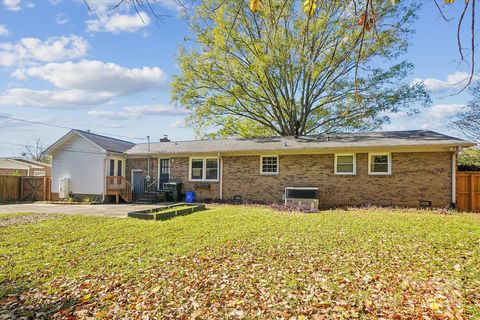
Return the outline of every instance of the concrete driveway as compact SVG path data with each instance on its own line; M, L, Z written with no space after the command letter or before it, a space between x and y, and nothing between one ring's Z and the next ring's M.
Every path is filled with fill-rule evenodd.
M101 216L123 218L127 217L127 213L131 211L144 210L158 208L166 205L166 203L149 205L125 204L107 204L85 205L50 204L37 202L38 203L10 204L0 204L0 214L5 213L22 212L45 213L74 214L92 215Z

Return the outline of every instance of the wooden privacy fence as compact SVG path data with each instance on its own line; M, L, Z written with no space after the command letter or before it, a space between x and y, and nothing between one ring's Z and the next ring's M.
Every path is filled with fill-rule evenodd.
M480 172L458 172L456 176L456 205L458 209L466 211L480 211Z
M0 176L0 201L15 201L20 199L20 193L21 177L15 176Z
M51 177L34 177L4 176L0 176L0 201L44 201L51 200Z

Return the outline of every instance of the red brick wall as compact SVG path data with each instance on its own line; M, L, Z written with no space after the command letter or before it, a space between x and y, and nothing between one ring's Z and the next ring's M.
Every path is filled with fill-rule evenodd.
M320 191L320 206L324 208L343 206L369 205L419 207L419 200L430 200L434 207L447 207L451 201L451 152L427 152L423 153L392 153L392 174L387 176L368 175L368 153L356 153L357 174L353 176L334 175L334 154L306 155L285 155L279 157L279 174L275 176L260 175L260 156L233 156L223 157L223 199L232 199L236 194L247 200L265 202L281 202L285 187L318 187ZM218 199L220 195L220 182L196 182L188 181L189 157L178 157L171 160L171 181L183 182L182 192L195 191L198 199ZM127 175L128 179L132 168L138 169L146 167L146 159L128 159L127 164ZM157 166L155 158L153 173L156 178ZM207 184L210 188L198 188Z
M334 154L315 155L279 156L280 166L278 176L261 176L259 170L260 156L236 157L224 157L223 181L223 198L228 199L238 194L244 199L270 202L281 201L284 190L286 186L301 187L318 187L320 191L320 207L330 207L368 205L419 207L419 200L431 200L434 207L444 207L449 205L451 201L451 153L435 153L392 153L392 174L387 176L368 175L368 155L364 153L356 155L357 165L357 174L353 176L334 175Z

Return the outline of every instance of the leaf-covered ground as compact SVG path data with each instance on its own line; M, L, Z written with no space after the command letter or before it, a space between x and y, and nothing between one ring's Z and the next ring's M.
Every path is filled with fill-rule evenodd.
M449 215L427 212L375 209L329 211L315 214L278 213L264 207L223 206L210 206L208 210L162 222L79 216L68 216L31 223L0 227L0 318L71 319L95 318L150 319L260 318L311 319L480 319L480 216L463 214Z

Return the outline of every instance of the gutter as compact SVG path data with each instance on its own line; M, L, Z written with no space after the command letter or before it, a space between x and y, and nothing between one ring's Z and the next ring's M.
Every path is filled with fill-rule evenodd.
M219 180L220 178L219 185L219 199L222 200L223 198L223 159L220 154L218 154L220 165Z
M104 189L102 195L102 203L106 202L105 201L106 186L106 182L107 164L107 155L105 155L104 160L104 166L103 177L103 181Z

